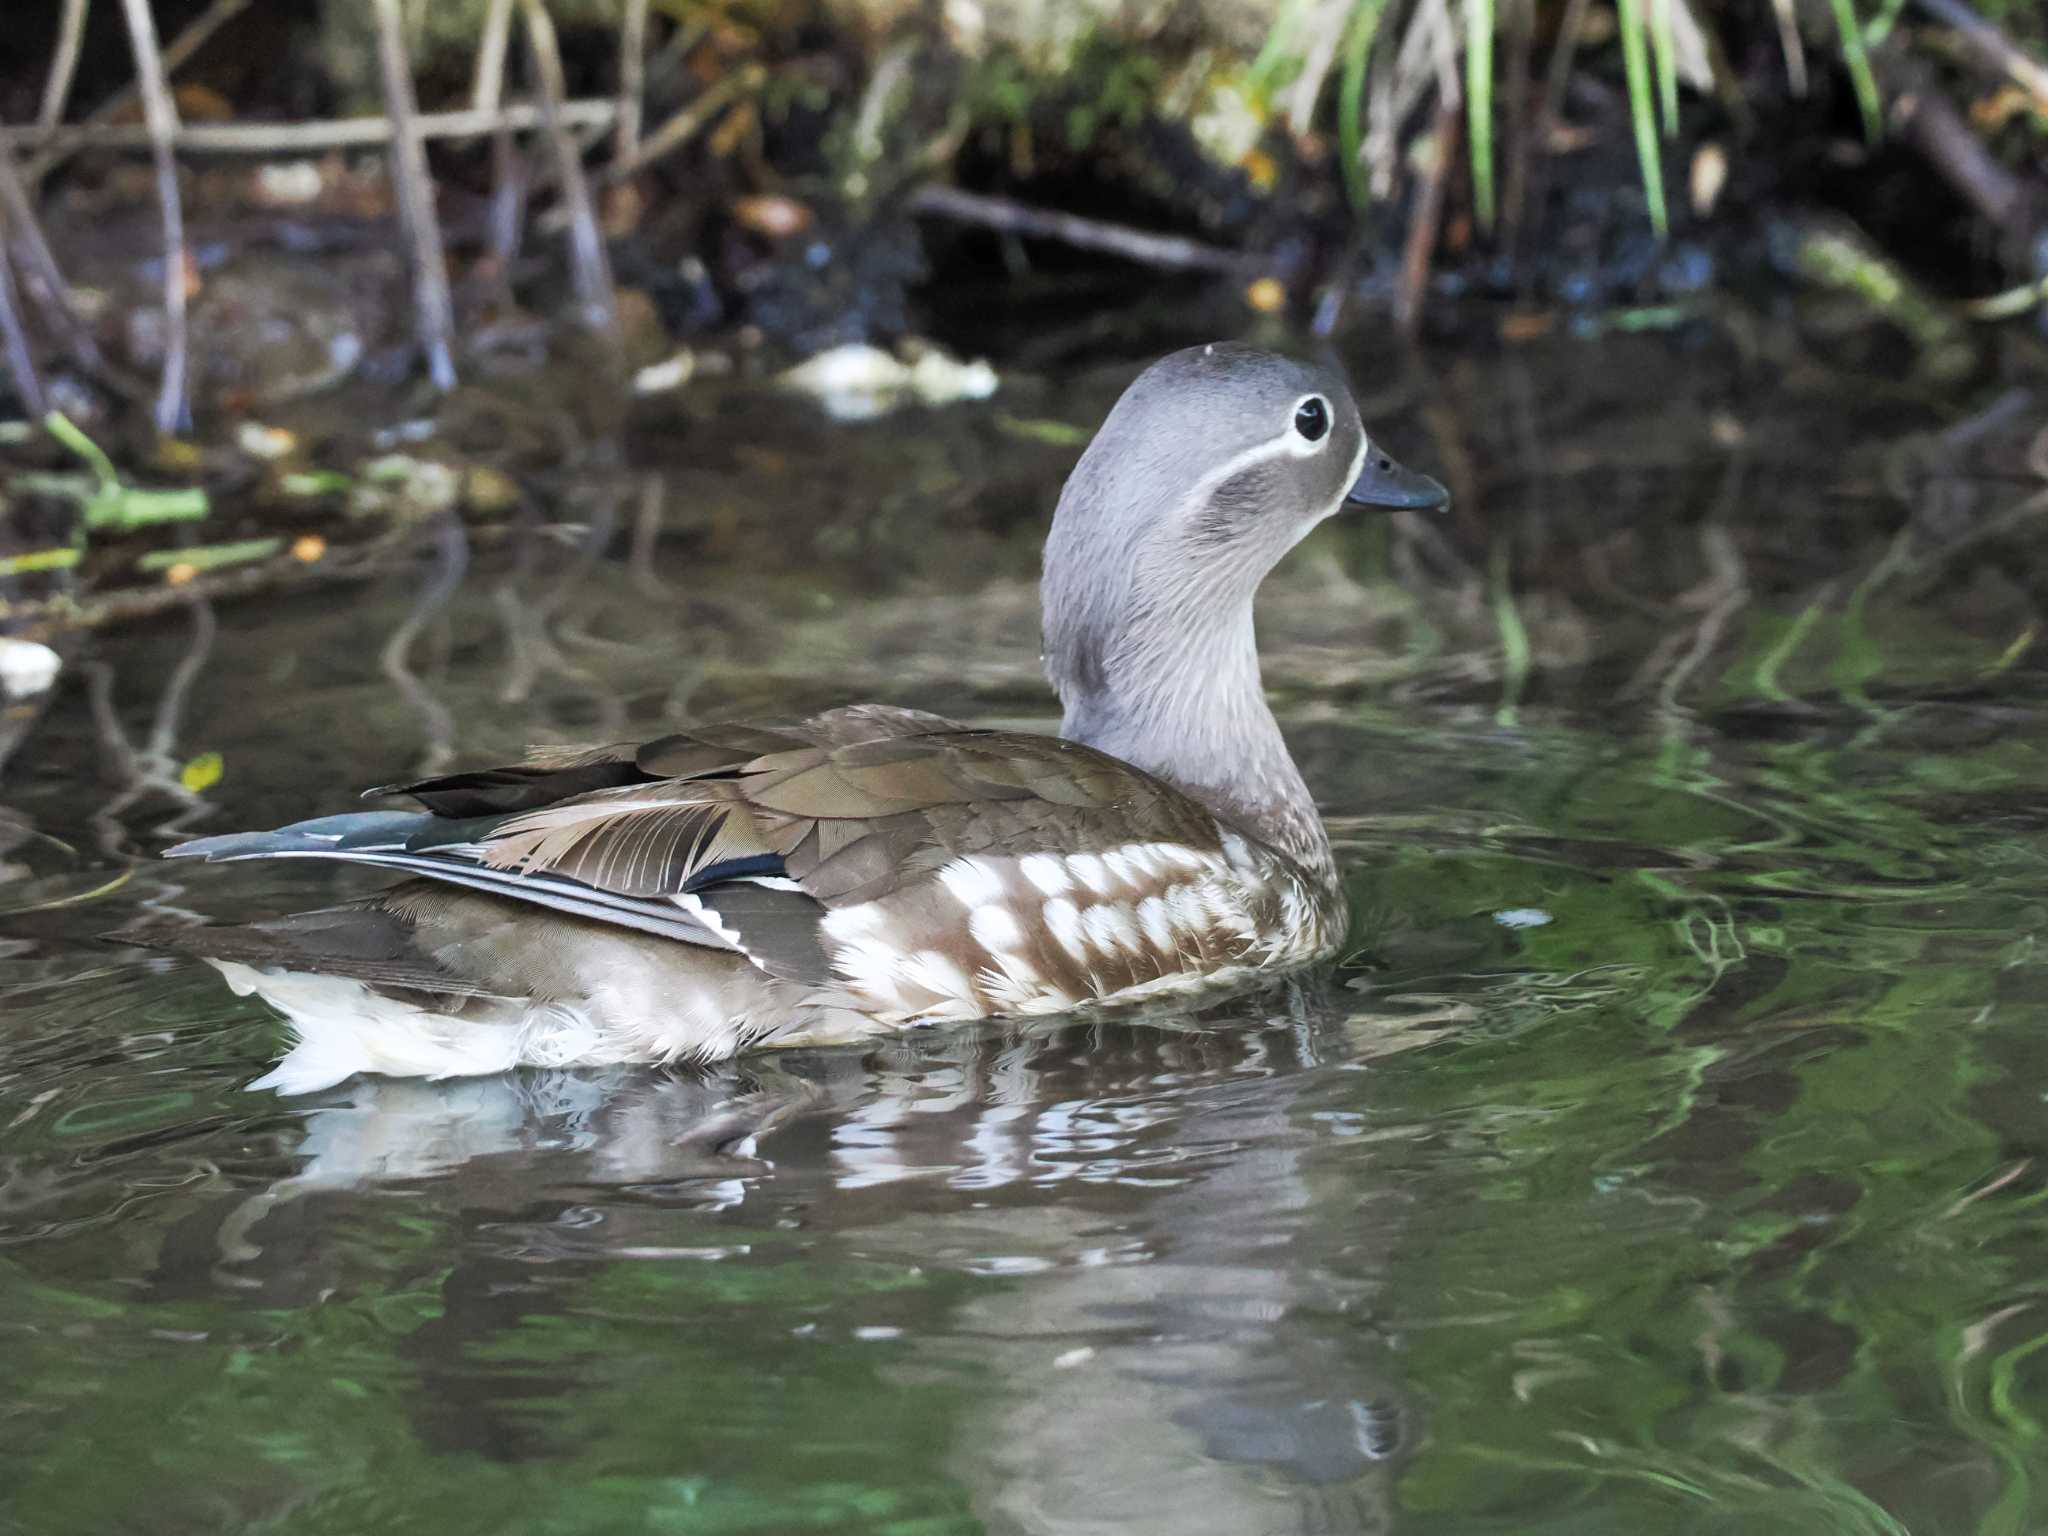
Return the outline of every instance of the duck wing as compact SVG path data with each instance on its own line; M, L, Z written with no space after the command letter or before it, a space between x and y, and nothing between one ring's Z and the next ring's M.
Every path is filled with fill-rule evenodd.
M939 879L946 870L1033 856L1172 846L1213 856L1224 835L1212 813L1173 787L1096 750L1054 737L973 729L921 712L860 705L789 725L735 724L673 734L644 744L539 752L520 764L387 787L425 809L357 813L302 822L273 831L201 838L167 850L171 856L220 860L311 856L382 867L681 941L741 952L769 974L817 984L833 977L834 913L858 908L924 933L948 917L966 941L968 878Z

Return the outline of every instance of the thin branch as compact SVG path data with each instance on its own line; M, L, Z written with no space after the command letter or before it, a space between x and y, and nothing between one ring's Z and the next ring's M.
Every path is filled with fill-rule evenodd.
M1264 263L1255 255L1178 237L1141 230L1106 221L1037 208L1010 200L938 185L926 185L910 197L909 210L912 214L944 218L1010 233L1108 253L1142 265L1171 270L1230 272L1239 273L1259 269Z
M306 153L330 149L389 145L395 134L390 117L379 115L289 123L221 123L178 125L173 135L173 146L183 152L255 155ZM60 126L49 130L31 127L0 129L0 143L15 149L48 145L53 154L66 155L81 148L134 149L152 144L146 128L125 124ZM418 115L412 125L419 139L472 138L503 126L514 131L531 131L543 123L542 108L522 102L493 111L460 110ZM561 103L560 116L564 128L609 128L618 110L614 100L578 99Z
M185 397L187 354L186 286L187 272L181 201L172 142L177 126L176 108L169 91L148 0L123 0L147 127L151 139L163 233L164 275L165 354L155 417L156 429L165 436L177 432L187 418Z
M614 163L626 163L637 154L642 123L642 103L645 85L645 58L649 0L626 0L620 35L620 75L618 95L618 117L614 132Z
M511 272L516 264L526 223L529 171L510 130L501 127L492 135L492 187L488 221L488 245L493 281L500 301L508 310L512 304Z
M478 49L471 98L473 108L478 112L495 114L500 106L510 30L510 20L515 0L491 0Z
M416 325L434 386L444 391L454 387L456 379L451 347L453 315L433 187L428 174L423 147L413 125L417 114L398 0L372 0L377 25L379 62L387 108L395 129L390 168L397 197L397 212L405 234L412 273Z
M1461 131L1460 103L1454 94L1447 92L1440 96L1431 138L1431 164L1416 194L1404 251L1395 308L1396 325L1404 336L1412 338L1417 332L1435 251L1441 232L1446 187Z
M555 30L541 0L522 0L525 31L546 131L551 142L564 203L570 215L571 264L578 300L593 331L615 332L616 308L608 254L578 149L561 120L560 108L565 99L566 87Z
M1545 72L1545 87L1542 111L1542 125L1544 129L1560 119L1576 51L1589 7L1588 0L1566 0L1566 6Z
M1794 98L1803 99L1807 96L1809 87L1804 45L1795 8L1796 0L1771 0L1779 35L1780 45L1786 67L1789 87Z
M48 405L35 364L23 318L11 262L4 247L0 245L0 346L4 346L7 367L17 395L30 418L38 422L47 414Z
M59 34L37 120L40 127L49 128L61 122L69 97L81 50L89 0L64 0Z

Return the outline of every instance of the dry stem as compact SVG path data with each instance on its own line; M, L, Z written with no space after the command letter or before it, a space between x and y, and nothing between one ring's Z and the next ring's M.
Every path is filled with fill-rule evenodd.
M916 191L908 206L912 213L946 218L1011 233L1109 253L1140 264L1172 270L1239 272L1255 270L1262 264L1256 256L1187 239L1140 230L1105 221L1036 208L1007 199L968 192L953 187L929 185Z
M40 127L49 128L61 122L80 55L89 0L64 0L59 35L37 120Z
M578 149L562 121L560 111L565 98L565 82L554 26L540 0L522 0L526 35L547 135L551 142L565 205L570 215L570 243L572 270L578 299L592 330L614 332L616 311L609 259Z
M148 0L123 0L153 156L163 230L165 354L155 416L156 429L165 436L177 432L186 419L185 389L187 360L186 259L181 201L172 142L177 126L176 110L169 91Z
M405 234L412 271L416 323L432 381L438 389L449 390L457 383L451 348L453 316L434 194L421 142L413 126L417 116L398 0L372 0L377 26L379 60L386 102L394 130L390 171L397 194L397 212Z

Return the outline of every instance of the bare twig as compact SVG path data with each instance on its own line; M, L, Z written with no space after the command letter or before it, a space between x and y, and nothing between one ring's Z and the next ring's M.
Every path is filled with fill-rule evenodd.
M1797 0L1772 0L1782 53L1785 61L1789 86L1793 97L1804 99L1808 92L1808 75L1804 47L1795 7Z
M1099 220L1034 207L1008 199L973 193L946 186L929 185L917 190L908 203L913 214L951 219L1004 232L1105 252L1144 265L1171 270L1241 272L1257 270L1264 264L1252 254Z
M393 141L394 127L388 116L378 115L293 123L219 123L179 125L173 135L173 146L183 152L258 155L309 153L328 149L383 146ZM125 124L62 126L47 131L32 127L0 129L0 143L16 149L47 144L56 152L67 154L80 148L133 149L151 144L146 128ZM461 110L417 115L412 123L418 139L471 138L503 126L514 131L530 131L543 123L540 107L520 102L494 111ZM616 101L578 98L561 104L562 125L575 129L604 129L616 119Z
M561 120L559 109L565 98L566 87L554 26L540 0L522 0L526 36L546 131L551 142L565 205L570 215L571 264L578 299L589 327L602 333L615 331L616 308L608 254L578 149Z
M518 257L525 226L529 175L525 160L509 129L501 127L492 136L492 189L488 226L488 248L499 299L509 308L512 299L511 274Z
M176 72L221 26L249 7L251 0L215 0L214 4L180 32L170 45L156 55L160 65L157 76L160 83ZM90 126L102 125L125 111L140 93L146 102L151 87L140 69L136 81L105 100L89 114L85 122ZM27 167L27 179L32 186L38 183L69 151L55 146Z
M2014 43L2005 33L1963 0L1917 0L1920 9L1954 31L1986 67L2006 77L2033 96L2038 110L2048 109L2048 67Z
M454 388L456 377L451 347L453 316L434 195L422 144L413 126L417 114L398 0L372 0L377 26L379 60L387 109L395 126L390 171L397 195L397 211L406 236L412 275L416 324L433 384L443 390Z
M637 155L642 123L642 102L645 85L645 58L649 0L626 0L620 31L620 74L618 96L618 118L614 128L614 163L625 163Z
M1400 282L1395 305L1395 324L1403 334L1412 338L1419 326L1422 306L1442 222L1446 186L1461 132L1460 102L1452 95L1440 96L1432 135L1430 167L1418 191L1403 252Z
M482 113L497 113L501 98L510 30L510 22L515 0L491 0L478 49L471 97L473 109Z
M177 125L176 109L169 92L148 0L123 0L147 127L151 139L163 231L164 273L165 353L155 417L156 430L168 436L184 424L187 346L186 293L187 273L181 202L172 142Z
M81 49L89 0L64 0L59 33L37 120L40 125L47 128L61 122L69 97Z
M1546 128L1560 117L1576 51L1589 7L1588 0L1568 0L1546 69L1542 117Z
M48 406L34 362L14 280L12 264L4 247L0 245L0 345L4 345L7 367L18 397L32 420L40 421L47 413Z

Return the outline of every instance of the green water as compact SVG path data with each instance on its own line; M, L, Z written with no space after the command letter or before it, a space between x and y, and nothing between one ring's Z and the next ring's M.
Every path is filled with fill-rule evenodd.
M668 722L874 696L1023 725L1050 723L1033 675L1032 548L1071 449L1042 423L1091 424L1124 374L1017 382L989 405L853 428L732 395L635 439L667 490L652 558L627 555L643 482L542 481L544 527L521 549L484 549L406 647L383 653L431 573L241 604L101 641L9 764L0 930L0 1532L797 1532L2026 1533L2048 1529L2048 680L2035 639L2043 482L2023 465L2038 408L1959 434L1962 403L1900 402L1827 375L1758 377L1652 337L1475 360L1423 379L1352 359L1383 440L1460 491L1451 522L1329 527L1293 559L1262 609L1271 683L1349 870L1357 927L1348 961L1308 987L1181 1022L939 1032L691 1077L646 1070L344 1086L297 1101L242 1092L280 1046L275 1021L200 969L95 939L128 921L312 906L345 883L320 870L130 864L174 835L307 815L437 755L493 761L529 742L654 733ZM225 771L190 810L160 786L208 751ZM734 1153L704 1131L772 1108L778 1119Z

